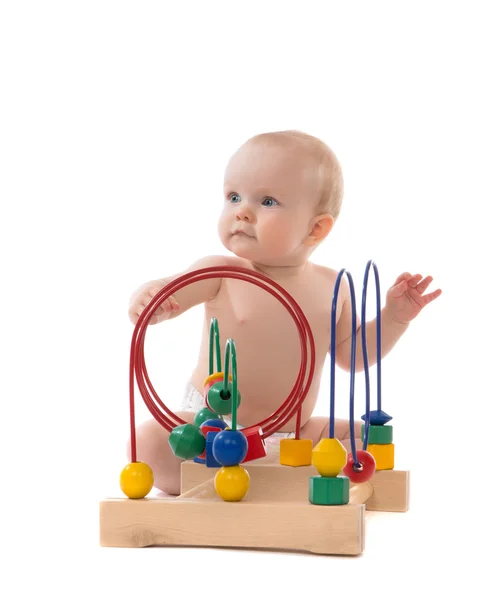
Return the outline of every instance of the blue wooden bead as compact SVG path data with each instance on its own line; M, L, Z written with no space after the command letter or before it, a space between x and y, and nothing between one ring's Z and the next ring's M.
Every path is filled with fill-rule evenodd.
M213 452L213 444L215 437L221 432L215 431L209 431L206 436L206 448L205 463L208 468L220 468L222 465L216 461Z
M369 412L369 424L371 425L380 426L384 425L392 419L392 417L382 410L373 410ZM361 418L365 423L366 418L366 414L362 414Z
M222 466L232 466L240 464L244 459L247 453L248 445L246 436L239 430L235 430L225 429L217 434L214 439L212 449L215 460Z

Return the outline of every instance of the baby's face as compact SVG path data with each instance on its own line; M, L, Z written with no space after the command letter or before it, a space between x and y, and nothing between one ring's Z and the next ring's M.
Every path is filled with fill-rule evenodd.
M314 211L319 190L319 179L312 161L298 150L258 142L254 142L242 147L231 159L226 169L224 185L224 206L219 221L219 236L225 247L237 256L265 265L282 266L299 263L302 259L307 260L309 249L303 244L310 232L315 215Z

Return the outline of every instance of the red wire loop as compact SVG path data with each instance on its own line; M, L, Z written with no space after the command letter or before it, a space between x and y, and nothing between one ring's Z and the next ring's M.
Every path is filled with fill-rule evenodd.
M267 291L283 305L292 317L298 329L301 348L301 362L297 378L288 397L274 413L259 423L245 428L245 432L255 427L261 427L263 432L262 438L265 439L280 429L297 411L296 426L296 439L299 439L302 404L310 388L313 378L315 362L315 350L313 334L304 313L296 301L283 287L264 275L251 270L239 267L224 266L200 269L188 273L174 280L159 291L145 308L135 326L132 338L130 354L130 382L129 380L131 445L132 462L136 462L136 451L134 385L136 379L142 398L153 417L169 432L185 422L165 406L150 382L144 358L144 345L146 330L155 311L167 298L188 285L202 280L214 278L229 278L241 280L251 283Z

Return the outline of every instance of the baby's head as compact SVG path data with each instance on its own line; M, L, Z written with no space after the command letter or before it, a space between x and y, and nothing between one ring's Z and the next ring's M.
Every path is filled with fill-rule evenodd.
M304 264L318 244L329 234L340 211L343 193L343 180L340 165L335 155L325 144L314 137L295 130L260 134L248 140L231 158L226 168L224 182L224 206L219 222L219 235L224 246L233 253L254 263L272 266L294 266Z

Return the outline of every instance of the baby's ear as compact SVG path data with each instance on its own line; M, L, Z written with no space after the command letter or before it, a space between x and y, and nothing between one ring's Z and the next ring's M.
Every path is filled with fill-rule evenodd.
M325 238L326 238L331 231L333 227L334 223L334 219L331 215L327 214L323 214L315 217L313 220L310 233L304 242L304 244L309 246L318 244Z

